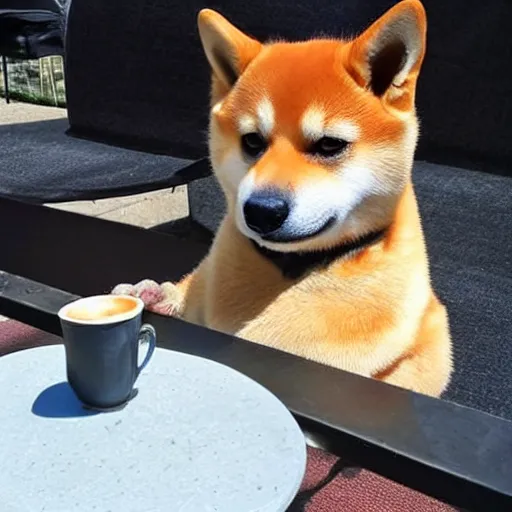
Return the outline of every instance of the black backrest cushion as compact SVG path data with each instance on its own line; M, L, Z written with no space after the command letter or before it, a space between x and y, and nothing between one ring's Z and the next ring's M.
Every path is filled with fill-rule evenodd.
M196 25L197 12L204 7L217 9L243 30L261 39L278 36L294 40L320 35L349 36L358 33L396 2L392 0L261 0L255 2L196 0L108 0L73 0L68 23L66 76L71 127L75 131L163 151L179 156L196 157L206 154L207 116L210 72L200 46ZM424 0L429 22L427 56L419 84L417 105L422 122L422 134L419 152L423 157L440 160L451 155L464 155L470 161L477 158L512 163L512 146L509 142L512 135L512 41L509 25L512 15L512 2L508 0L485 2L478 0Z

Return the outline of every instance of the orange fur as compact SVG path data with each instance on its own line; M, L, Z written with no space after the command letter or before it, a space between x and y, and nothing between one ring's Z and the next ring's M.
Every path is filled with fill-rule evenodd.
M405 0L397 4L355 40L322 39L293 43L282 42L262 44L242 33L217 13L206 9L199 14L199 31L213 72L210 144L212 165L227 198L227 211L210 251L201 265L181 282L160 303L147 306L157 311L172 312L187 320L302 356L322 363L431 395L439 395L449 382L451 370L451 344L446 313L431 288L427 254L410 173L419 129L414 108L415 87L425 52L426 16L419 0ZM309 199L312 210L322 212L324 198L338 208L335 226L328 232L289 244L267 243L269 249L286 251L321 250L381 228L389 227L382 241L332 263L328 268L314 271L295 281L283 277L277 267L253 248L243 223L238 216L241 188L258 189L270 186L300 198L316 187L320 198ZM313 158L307 149L312 133L335 128L352 139L343 154L334 160ZM253 125L264 134L269 144L261 157L250 162L240 154L241 130Z

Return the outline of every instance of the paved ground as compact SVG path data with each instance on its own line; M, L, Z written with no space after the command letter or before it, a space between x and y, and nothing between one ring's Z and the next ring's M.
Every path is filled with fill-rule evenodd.
M3 98L0 98L0 124L11 124L44 120L61 118L66 116L66 110L61 108L47 107L22 103L12 102L8 105L4 102Z
M142 194L92 201L81 201L53 204L47 206L92 216L148 228L167 223L187 216L188 210L186 187L178 187L173 191L168 189ZM62 109L21 103L12 103L8 105L0 101L0 124L8 124L61 118L66 116L66 110Z

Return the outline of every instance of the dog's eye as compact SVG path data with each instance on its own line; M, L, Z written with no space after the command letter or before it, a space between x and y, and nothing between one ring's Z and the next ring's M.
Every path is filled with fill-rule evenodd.
M310 147L309 152L314 155L325 158L333 157L337 156L343 152L346 148L349 143L344 140L331 137L322 137Z
M263 137L259 133L253 132L255 133L249 133L242 136L241 141L243 151L249 156L253 158L260 156L267 148L267 143Z

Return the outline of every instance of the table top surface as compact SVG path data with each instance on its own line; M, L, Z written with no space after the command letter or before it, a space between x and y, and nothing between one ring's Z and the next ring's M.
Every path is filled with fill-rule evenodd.
M268 390L242 374L223 365L197 357L158 348L150 362L137 381L138 394L122 411L97 413L85 410L66 382L64 347L50 346L19 352L0 358L0 379L2 402L0 417L1 502L3 512L47 510L58 512L71 510L136 512L173 510L177 512L223 511L284 512L297 492L305 473L306 453L304 435L285 406Z

